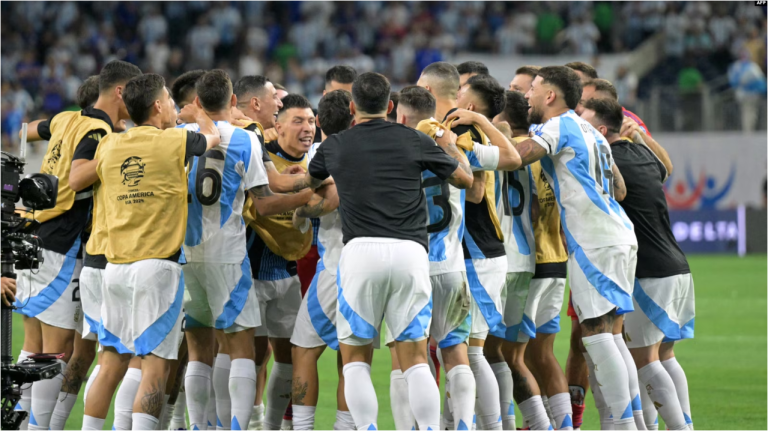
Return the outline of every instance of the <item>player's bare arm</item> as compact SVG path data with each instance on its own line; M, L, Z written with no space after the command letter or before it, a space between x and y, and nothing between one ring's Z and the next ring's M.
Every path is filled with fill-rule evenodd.
M312 190L307 190L294 194L276 194L271 191L268 185L263 185L252 188L248 191L253 203L253 209L258 215L263 217L282 213L293 210L306 204L312 196Z
M76 192L78 192L92 185L98 181L98 175L96 169L98 163L97 159L90 160L84 159L72 160L69 181L70 188Z
M296 178L293 185L293 190L302 190L307 188L316 189L320 187L324 184L324 181L313 177L308 173L303 175L295 176Z
M27 137L27 141L38 141L42 139L38 133L38 128L39 124L48 120L42 119L36 120L29 123L28 126ZM19 134L20 139L22 133L20 129Z
M545 149L535 141L531 139L524 140L526 141L518 143L516 148L521 158L522 166L526 166L541 159L547 155L546 149Z
M295 216L303 218L316 218L327 214L338 208L339 204L338 194L335 186L327 186L320 189L312 196L309 202L305 205L296 209ZM324 190L324 193L320 194L320 190Z
M472 171L467 158L463 151L459 150L456 144L457 135L450 131L445 131L442 136L437 138L436 143L450 156L458 161L459 165L457 169L446 181L460 189L467 189L472 186L473 180Z
M631 118L625 116L623 122L620 134L623 137L629 137L633 143L647 146L665 167L667 171L667 177L673 172L673 165L667 152L659 143L642 131L639 125Z
M626 185L618 167L614 164L612 167L613 179L613 191L615 200L620 202L623 201L626 196L627 192Z
M467 189L465 198L467 202L478 204L483 200L485 190L486 172L484 171L477 171L473 173L473 183L471 188Z
M220 136L219 131L215 124L202 109L194 103L190 103L182 108L178 115L178 118L185 122L192 123L197 123L199 127L199 133L205 136L206 140L206 151L220 144Z
M264 165L267 172L271 191L278 193L283 193L296 192L306 188L306 186L295 188L301 183L297 182L305 177L305 170L299 165L293 165L288 167L281 173L277 171L273 162L265 162Z
M453 125L477 125L488 138L491 144L499 148L499 160L497 170L513 170L518 169L521 165L520 156L510 141L488 118L481 114L463 109L457 109L446 118L446 121L454 119Z

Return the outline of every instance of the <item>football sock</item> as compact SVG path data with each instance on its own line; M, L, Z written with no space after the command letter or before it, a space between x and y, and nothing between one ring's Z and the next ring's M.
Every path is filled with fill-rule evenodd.
M594 364L589 353L585 352L583 354L589 373L589 380L595 404L595 407L598 411L601 430L609 430L613 429L613 421L611 417L610 409L605 400L598 384L594 370Z
M213 370L213 375L212 382L214 390L216 402L216 426L217 430L229 430L231 419L231 403L229 386L231 361L229 355L219 353L216 358ZM213 422L210 417L209 422Z
M83 397L83 404L84 406L87 400L87 395L90 388L92 384L95 380L100 370L100 365L97 364L88 379L85 386Z
M543 403L541 396L537 395L517 404L523 416L529 425L530 429L535 430L547 430L551 429L551 423Z
M673 358L661 362L674 383L680 405L683 411L683 414L688 425L689 429L693 430L693 425L690 405L687 379L684 371L674 356Z
M468 430L471 426L474 414L476 387L475 379L470 367L466 365L456 365L445 375L450 381L450 389L452 396L452 410L454 422L459 425L457 429Z
M490 365L496 378L499 389L500 399L500 407L502 418L502 425L504 430L516 430L515 409L513 395L514 383L510 368L506 362L499 362Z
M393 370L390 375L390 397L391 409L395 424L396 429L401 430L410 430L416 423L409 403L408 394L408 385L401 370Z
M173 407L169 403L170 395L165 393L163 407L160 415L158 419L158 429L163 430L167 430L169 426L172 412L168 411Z
M132 424L133 404L140 384L142 373L140 369L133 368L129 368L126 373L118 390L115 397L114 408L114 417L113 428L116 430L128 430L132 429Z
M671 430L684 430L688 428L683 412L680 406L674 383L665 369L659 361L655 361L640 369L639 374L640 379L647 390L652 401L657 408L667 427Z
M293 430L314 430L314 422L316 406L293 405Z
M644 383L640 379L641 388L640 392L643 409L643 415L647 429L655 431L658 430L658 412L654 404L649 395Z
M548 396L542 394L541 396L543 405L544 405L545 409L550 420L550 422L553 428L555 427L555 423L553 415L550 408Z
M229 392L231 400L231 428L237 430L245 429L249 425L253 409L253 400L256 395L256 382L258 371L253 360L244 358L232 360L231 369L229 380Z
M207 430L216 430L216 399L213 382L211 380L208 402L206 406L206 414Z
M266 391L267 395L266 411L264 429L275 430L280 429L283 417L287 406L290 401L292 392L292 372L293 368L292 364L274 362L269 379Z
M133 430L152 430L156 429L159 422L159 419L151 415L143 413L133 413L132 416Z
M252 413L248 428L252 430L257 429L262 429L263 427L265 408L263 403L259 405L254 405L252 409ZM258 385L258 379L257 382Z
M571 407L573 414L573 423L574 429L581 427L583 420L583 415L585 407L585 398L586 394L584 388L580 386L576 385L569 386L569 391L571 399Z
M582 338L584 344L594 365L590 370L590 375L594 371L596 380L613 417L614 430L632 430L636 429L632 412L631 400L629 394L629 379L627 375L627 368L618 347L615 342L612 334L602 333Z
M187 407L189 411L189 425L190 429L204 430L208 428L207 411L212 384L211 380L212 372L212 368L203 362L193 361L188 363L185 376L185 395Z
M475 377L477 390L476 409L478 425L478 429L489 430L501 430L502 424L500 419L501 415L499 389L498 383L491 367L483 353L483 347L477 346L469 346L468 351L470 366Z
M361 362L351 362L343 366L343 373L345 381L344 393L350 412L358 429L368 430L369 429L378 429L377 424L378 406L376 393L370 376L371 368L367 363Z
M336 410L336 421L333 428L335 430L354 430L356 429L354 421L350 412L346 411Z
M32 393L30 417L28 427L31 430L48 430L50 426L51 417L54 410L63 380L63 374L61 373L50 379L37 381L32 384ZM62 360L57 360L62 367L66 367L66 363Z
M51 418L49 426L51 430L63 430L67 420L79 395L61 391L63 392L60 392Z
M96 418L87 415L83 415L82 430L102 430L104 426L105 419Z
M281 430L293 430L293 414L292 401L289 401L282 418L281 425Z
M22 410L30 413L31 409L32 384L27 384L22 386L21 394L21 398L16 407L16 410ZM34 353L22 350L19 354L17 364L23 362L30 356L34 354ZM29 413L26 418L22 422L20 426L20 430L24 430L28 429L28 424L30 417Z
M180 392L175 403L171 417L170 428L172 430L185 429L187 428L186 421L186 396L185 389L183 386Z
M420 430L426 430L430 428L433 430L439 429L440 415L440 394L434 378L429 371L429 366L426 364L418 364L411 367L403 373L408 385L408 391L409 401L414 418ZM457 400L453 399L454 407Z
M549 398L549 404L554 420L555 424L554 428L560 430L572 430L574 426L572 418L573 414L572 411L570 395L569 393L558 393Z
M633 416L637 430L646 430L645 423L643 416L643 410L639 392L639 388L636 365L624 340L622 334L613 334L614 340L621 354L627 370L629 383L629 387Z
M446 379L443 388L443 409L441 417L441 429L445 430L446 429L454 430L455 428L453 420L453 416L451 404L450 391L450 380L446 375ZM474 415L473 418L474 421Z

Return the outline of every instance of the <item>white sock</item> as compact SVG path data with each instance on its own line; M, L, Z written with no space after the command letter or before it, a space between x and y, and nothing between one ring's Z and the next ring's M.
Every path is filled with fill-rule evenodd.
M216 399L213 382L211 382L209 394L208 402L206 406L206 414L207 430L216 430L216 414L217 416L216 407Z
M264 416L265 408L263 402L262 404L253 406L252 411L251 419L249 423L248 429L254 430L255 429L263 429Z
M453 416L451 404L450 385L450 380L446 375L445 382L443 388L443 409L441 417L441 429L446 430L444 429L454 430L455 428L453 420Z
M186 393L183 387L176 400L171 417L170 428L172 430L185 429L187 428L186 419Z
M274 362L266 389L267 395L267 401L264 428L271 430L279 430L287 406L291 399L292 391L292 372L293 368L292 364Z
M573 428L572 416L573 416L570 396L570 392L565 392L556 394L549 398L549 404L551 412L554 418L555 425L554 428L560 430L572 430Z
M132 423L133 405L140 383L142 374L141 369L129 368L126 373L116 394L114 405L114 417L113 428L116 430L128 430L132 429Z
M658 430L658 412L653 402L648 394L648 392L643 383L640 379L641 391L640 389L641 400L643 408L643 416L645 421L646 429L649 430Z
M358 429L366 430L371 428L378 429L377 425L378 403L375 390L370 376L371 370L371 366L363 362L353 362L346 364L343 368L343 373L345 381L344 391L348 406L351 414Z
M49 426L51 430L63 430L70 414L78 397L78 394L70 394L66 392L59 392L59 394L51 419Z
M469 346L468 351L470 366L475 377L477 390L476 407L478 425L478 429L489 430L502 430L500 399L498 383L491 367L483 353L483 347L477 346Z
M675 357L671 358L671 359L661 362L674 383L680 405L682 409L686 422L691 430L693 429L692 415L690 405L687 379L684 371L678 362Z
M637 375L637 369L630 352L623 338L622 334L613 334L614 340L618 348L627 369L630 395L633 417L636 426L638 430L646 430L643 414L642 405L639 392L639 387Z
M470 367L466 365L457 365L446 375L450 381L450 388L452 396L452 410L454 421L458 425L458 429L464 429L468 430L471 425L474 413L476 388L475 378Z
M631 401L629 394L629 380L626 366L612 334L603 333L581 338L594 364L594 368L590 372L594 371L596 379L613 417L614 430L632 430L636 429L632 412Z
M335 430L354 430L356 429L354 421L350 412L346 411L336 410L336 421L333 428Z
M554 429L554 418L552 413L548 402L548 397L542 393L541 397L542 399L542 403L544 406L549 419L550 419L550 423Z
M189 411L189 425L190 429L204 430L208 428L207 411L212 384L211 380L212 374L212 368L203 362L196 361L192 361L188 363L185 376L185 395L187 407Z
M293 413L293 430L314 430L314 423L316 406L292 405Z
M549 430L551 427L551 423L543 403L541 395L537 395L517 404L526 421L529 423L530 429L535 430Z
M682 409L680 406L674 383L666 370L659 361L655 361L639 369L639 377L653 402L669 430L684 430L688 428Z
M498 362L490 365L496 379L499 388L500 400L500 406L502 418L502 425L504 430L516 430L515 409L513 394L514 383L510 368L506 362Z
M592 391L596 409L598 411L601 430L613 430L613 421L611 417L610 408L604 398L596 377L594 370L594 364L588 352L582 352L589 372L589 377L590 387Z
M170 415L169 408L173 406L169 405L170 394L164 394L164 401L160 416L158 419L158 430L168 430L170 422Z
M216 358L213 370L213 375L212 382L214 390L216 402L216 424L217 430L229 430L231 419L231 403L229 387L231 362L229 354L223 354L219 353ZM210 417L208 421L213 422Z
M250 418L253 410L253 400L256 394L256 382L258 371L253 360L244 358L232 360L229 382L229 393L232 401L231 412L231 427L235 430L240 430L246 428L250 422Z
M430 428L433 430L439 429L440 415L440 394L435 380L430 373L428 364L418 364L411 367L403 373L408 385L409 402L415 420L420 430L426 430ZM455 398L452 405L457 406Z
M98 374L100 370L100 365L97 364L94 368L93 372L90 375L86 383L83 396L83 405L85 405L87 400L87 395L90 388L93 383L98 375Z
M102 430L104 426L105 419L96 418L88 415L83 415L82 430Z
M390 375L390 399L391 409L395 424L395 428L399 430L410 430L416 423L409 403L408 392L408 385L401 370L393 370Z
M31 400L32 384L27 384L22 386L21 394L21 398L20 400L15 408L17 410L22 410L28 412L28 413L31 411ZM17 362L17 363L21 363L34 353L21 350ZM22 422L20 426L20 430L26 430L28 427L29 418L29 414L28 414L26 419Z
M155 430L160 420L151 415L143 413L132 413L133 430Z
M30 417L28 427L31 430L48 430L50 426L51 417L54 410L63 380L63 374L61 373L51 379L41 380L33 383L32 388L32 395ZM66 368L66 362L61 360L57 360L62 367Z

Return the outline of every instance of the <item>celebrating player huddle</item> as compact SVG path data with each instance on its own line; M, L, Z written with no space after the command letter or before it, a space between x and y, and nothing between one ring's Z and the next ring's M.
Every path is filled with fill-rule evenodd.
M234 84L223 70L186 72L169 89L162 77L114 60L79 90L81 112L64 112L30 125L30 138L50 141L41 171L59 176L57 208L28 215L39 221L45 260L38 271L19 271L18 312L24 315L25 339L20 361L37 352L64 352L65 373L26 388L17 409L29 411L28 429L63 429L98 349L98 363L85 384L83 429L102 429L114 397L114 429L313 429L319 391L318 360L327 347L338 351L337 429L378 429L378 403L370 366L382 335L392 354L391 407L397 429L577 429L581 426L585 391L591 386L602 429L658 429L658 413L669 429L693 429L684 372L674 358L674 342L693 337L694 299L690 269L672 234L662 185L673 169L667 153L636 116L619 105L614 87L585 64L519 68L507 92L480 62L427 65L416 84L393 94L385 76L337 65L327 72L325 92L316 112L302 94L279 95L276 85L263 76L243 76ZM553 354L567 276L570 284L571 350L565 375ZM263 406L262 395L270 354L275 357ZM440 366L445 370L443 410L437 382ZM516 403L524 418L515 419Z

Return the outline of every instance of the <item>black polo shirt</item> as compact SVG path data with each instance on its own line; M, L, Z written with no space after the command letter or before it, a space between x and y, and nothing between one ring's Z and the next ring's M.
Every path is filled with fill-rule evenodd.
M632 143L625 139L611 144L612 156L624 179L628 193L620 204L633 224L638 244L636 278L659 278L691 273L686 258L676 241L670 225L668 208L662 186L666 173L666 169L656 156L646 146Z
M449 178L458 167L458 161L448 155L427 135L399 124L390 123L384 119L376 119L356 125L350 129L331 136L319 146L309 165L309 172L312 177L323 180L333 175L339 195L343 238L344 244L357 237L378 237L402 239L416 241L428 250L426 198L422 188L422 171L429 170L442 180Z

